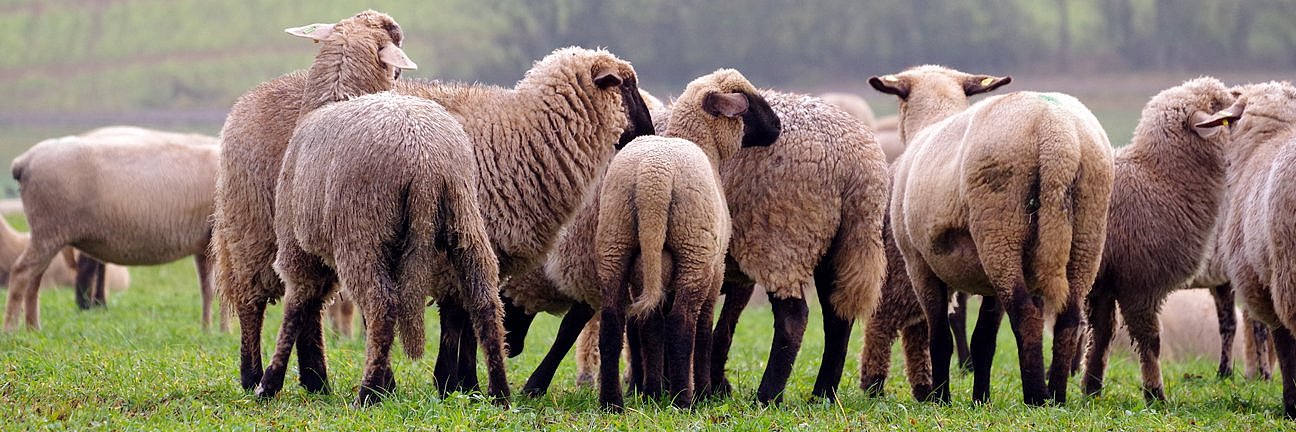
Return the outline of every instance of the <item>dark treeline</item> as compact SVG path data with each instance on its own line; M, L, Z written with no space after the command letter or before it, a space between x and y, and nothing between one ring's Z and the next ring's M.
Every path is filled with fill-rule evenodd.
M646 87L666 92L719 67L737 67L760 85L799 88L861 83L867 75L896 71L915 64L936 63L989 73L1108 73L1170 71L1202 73L1285 70L1296 66L1296 0L865 0L391 0L377 4L348 0L279 1L261 0L36 0L10 2L0 8L0 100L12 101L0 106L0 114L193 109L222 110L254 84L309 64L314 51L297 39L282 35L281 28L339 19L371 6L394 15L407 32L407 51L423 67L410 75L510 85L535 59L566 45L604 46L635 64Z
M760 81L779 83L803 82L896 70L915 64L940 63L966 69L1053 72L1274 69L1296 66L1296 2L1289 0L834 0L798 1L770 0L711 1L693 0L636 0L613 2L594 0L490 0L479 3L488 11L505 14L512 30L497 37L498 45L517 47L515 61L480 66L479 78L507 81L521 65L559 45L604 45L634 61L644 76L679 83L720 66L735 66Z

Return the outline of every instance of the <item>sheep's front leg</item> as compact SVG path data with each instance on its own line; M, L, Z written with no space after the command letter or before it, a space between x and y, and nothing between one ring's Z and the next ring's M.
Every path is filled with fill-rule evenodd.
M1003 316L1003 309L998 298L991 296L983 296L978 319L973 331L969 355L974 377L972 398L974 402L985 403L989 401L991 386L991 371L997 343L997 336Z
M666 322L666 339L663 344L667 352L667 356L670 396L675 406L682 408L691 408L694 398L692 359L696 340L698 319L702 307L706 302L707 293L710 289L710 277L687 277L681 274L674 285L677 291ZM684 270L679 273L695 275L692 271Z
M215 291L213 287L210 260L205 249L194 255L195 266L199 281L202 304L202 318L201 325L204 330L209 329L211 321L211 311Z
M1246 378L1251 379L1269 380L1272 376L1272 357L1273 353L1269 328L1264 323L1250 318L1250 312L1244 309L1242 318L1245 326L1243 331L1244 343L1244 359L1246 363Z
M449 393L459 388L462 380L458 375L460 355L459 356L461 334L464 330L462 325L467 313L455 300L449 299L438 300L439 318L441 331L439 348L433 374L437 389L443 397ZM468 348L473 349L473 345Z
M669 385L665 372L671 359L665 355L665 344L677 342L667 337L667 316L663 308L656 308L646 316L636 318L632 316L629 323L630 331L639 333L641 363L643 378L640 391L642 395L649 398L658 398L662 396ZM670 365L672 366L687 367L687 362L683 365Z
M883 397L885 392L884 386L888 375L891 362L891 348L897 335L899 320L889 317L883 318L882 313L875 313L864 329L864 344L860 358L861 375L860 380L860 387L867 397ZM910 364L909 353L906 348L906 365ZM887 307L885 297L879 308ZM909 347L907 339L904 346ZM924 354L926 349L925 342L923 348ZM910 383L914 384L911 377Z
M831 302L833 292L841 288L836 285L837 276L829 263L823 262L816 270L814 275L817 293L822 312L825 346L819 371L811 396L835 400L844 367L852 324L852 320L846 319L839 316Z
M774 334L768 363L757 391L757 400L762 403L777 402L781 400L802 342L808 319L808 307L804 298L779 299L772 292L769 296L774 315Z
M99 262L83 254L76 261L75 296L76 305L79 309L86 310L96 306L96 287L97 283L100 279L99 275L100 269Z
M1011 288L1010 294L1002 297L1009 299L1006 308L1017 343L1024 402L1028 405L1039 406L1045 402L1047 395L1043 362L1042 334L1043 328L1043 302L1041 298L1032 296L1026 292L1024 280L1019 275Z
M1237 323L1234 294L1231 284L1226 283L1210 289L1216 308L1221 343L1219 367L1216 375L1221 379L1233 377L1232 347L1236 335Z
M1115 315L1115 300L1113 296L1100 293L1097 288L1089 294L1086 304L1087 312L1087 318L1090 328L1090 336L1091 340L1087 349L1084 371L1083 386L1085 393L1090 396L1099 396L1102 391L1104 376L1110 350L1110 344L1116 326Z
M1139 357L1142 375L1142 388L1145 399L1149 402L1166 400L1159 362L1160 347L1159 324L1156 308L1150 307L1144 307L1131 299L1121 299L1119 303L1121 313Z
M726 280L721 286L721 293L726 296L712 336L710 379L711 384L714 389L713 394L717 396L726 396L732 393L732 384L727 380L725 369L739 318L751 298L755 283L750 281L734 282Z
M461 392L475 392L479 390L479 382L476 372L476 357L478 342L472 323L466 316L459 325L462 329L458 346L459 358L457 364L456 376L458 377L458 385L455 389ZM503 340L501 337L499 345L503 346Z
M508 357L513 358L519 355L524 350L526 337L536 314L528 314L525 309L516 305L509 298L502 298L502 302L504 313L504 319L503 323L506 333L506 344L508 348Z
M908 270L925 315L929 338L928 349L932 372L931 383L931 392L922 396L920 400L942 403L950 403L950 358L953 353L954 345L949 323L948 308L949 295L947 286L936 277L924 263L916 261L908 264Z
M588 305L579 302L574 304L563 318L554 342L547 354L525 384L522 392L528 396L537 397L545 394L552 381L556 370L594 314L594 309Z
M968 343L967 324L967 306L970 295L964 292L958 292L954 294L953 308L949 311L949 319L953 335L959 368L964 371L969 371L973 369L972 360Z
M925 321L918 322L902 328L902 343L904 352L906 374L911 387L911 391L915 400L922 400L932 393L932 367L929 349L928 327ZM886 344L889 352L890 344Z

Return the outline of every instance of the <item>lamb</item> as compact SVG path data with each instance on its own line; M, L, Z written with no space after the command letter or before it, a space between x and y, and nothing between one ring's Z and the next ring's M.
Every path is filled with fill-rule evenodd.
M478 199L500 263L501 279L521 273L537 265L552 244L563 221L571 215L616 148L636 136L654 133L645 106L637 90L637 78L630 64L605 51L572 47L556 50L535 65L513 89L476 85L397 81L394 92L430 99L442 105L461 123L472 141L479 180ZM266 174L277 171L295 120L306 75L294 72L258 86L236 103L222 132L223 143L221 196L217 198L217 226L218 284L227 303L236 306L242 328L241 381L246 390L256 385L261 376L259 334L266 304L282 296L283 289L269 266L276 245L264 240L273 232L268 218L275 180ZM458 350L461 340L473 345L471 331L460 331L466 319L462 307L451 302L442 302L442 344L434 374L441 391L476 387L473 350ZM457 351L462 358L445 357ZM443 291L438 284L431 292Z
M710 326L724 271L724 258L730 234L729 213L719 182L719 164L743 146L768 146L778 138L780 126L777 118L752 85L738 71L722 69L692 81L675 103L667 137L638 137L615 156L609 166L600 192L594 246L597 253L597 273L602 294L600 324L600 400L604 406L622 409L623 401L618 368L628 316L632 333L638 330L646 366L658 369L669 361L670 396L678 407L692 406L695 374L705 388ZM636 266L642 279L632 294L630 278ZM661 380L649 374L649 383ZM647 389L650 396L656 392L650 384Z
M881 241L881 228L887 194L886 167L881 151L872 143L866 128L844 112L814 97L765 90L760 93L779 117L783 128L779 140L768 148L744 149L719 166L733 222L727 273L734 276L721 287L727 299L715 329L707 387L699 386L701 395L728 394L732 389L723 372L736 323L757 282L766 288L775 306L776 333L770 362L757 396L767 403L781 397L809 317L803 294L813 281L826 314L825 331L830 340L813 393L818 396L834 397L844 364L851 320L871 314L885 270ZM573 312L588 310L580 305L602 304L602 297L581 294L591 290L570 287L596 286L590 246L597 212L586 209L574 217L552 252L547 265L549 279L577 302L565 318L562 330L542 367L563 358L581 326L565 324L570 320L584 323L586 319L572 319ZM523 391L541 393L553 374L542 375L539 367ZM671 111L654 112L654 123L669 124ZM632 385L642 383L643 373L631 362ZM521 288L511 296L516 299L534 291ZM512 336L517 328L507 325Z
M1252 317L1270 326L1282 378L1284 413L1289 418L1296 418L1296 340L1291 332L1296 328L1295 256L1296 224L1290 219L1296 212L1296 127L1296 87L1287 82L1270 82L1246 86L1233 105L1218 112L1195 126L1205 128L1221 126L1228 127L1231 141L1228 153L1226 224L1222 238L1226 251L1229 279L1240 294Z
M391 89L400 69L383 62L409 61L395 57L377 62L346 62L347 59L379 59L375 54L389 42L397 49L382 49L390 54L397 53L404 38L400 26L388 16L374 11L365 11L336 24L315 24L286 30L289 34L314 40L327 40L340 25L338 41L353 40L345 49L340 42L325 43L310 71L293 73L254 88L234 105L221 132L220 170L216 190L212 249L216 264L215 278L224 304L237 313L241 328L241 385L247 391L262 381L260 337L265 305L283 295L283 286L270 265L276 253L275 234L272 224L275 185L285 149L299 118L328 103ZM299 361L304 365L317 361L299 353ZM316 85L307 94L307 79L317 80ZM306 335L316 335L315 329L305 329ZM339 85L326 85L323 80L332 80ZM303 385L309 374L302 373ZM349 56L346 49L357 50Z
M434 278L433 256L445 253L463 278L462 302L470 309L476 333L480 334L490 376L489 394L501 400L509 395L504 372L502 314L497 288L498 269L478 207L470 141L453 117L436 103L415 97L382 93L331 104L302 117L287 150L276 193L276 228L278 244L275 266L286 285L284 322L273 357L256 392L259 397L272 396L281 388L286 364L295 343L302 363L316 355L318 363L301 364L304 386L313 391L328 391L320 322L322 309L338 280L353 294L367 322L365 372L354 406L368 406L396 388L388 353L397 330L410 357L421 354L426 284Z
M879 307L874 312L865 328L864 343L860 358L861 376L860 387L870 396L881 396L890 366L892 344L899 331L902 340L906 372L914 398L920 400L931 392L931 363L928 348L928 328L918 299L909 280L904 261L893 235L891 219L887 216L883 230L883 240L886 247L887 269L887 278L882 287Z
M974 372L973 401L985 402L989 397L989 375L994 347L993 338L1005 308L1017 339L1024 402L1039 406L1049 397L1062 404L1080 329L1080 303L1095 278L1103 245L1112 179L1112 154L1106 134L1096 119L1078 100L1064 94L1021 92L989 98L969 107L967 98L1008 84L1012 78L969 74L939 66L928 65L868 80L875 89L900 98L900 134L907 151L896 161L890 210L895 238L928 321L934 389L924 399L949 402L949 363L952 347L947 311L951 289L984 296L971 350ZM1043 308L1060 311L1054 329L1053 359L1046 391L1043 361Z
M52 260L41 281L41 288L56 286L75 286L78 276L78 266L83 265L92 266L99 262L86 255L77 253L75 249L66 246L59 254L59 258ZM0 283L7 283L12 265L30 242L29 234L16 231L7 221L0 219ZM110 264L106 266L105 281L105 288L114 291L125 291L129 286L130 279L128 269L122 266Z
M31 230L30 242L15 262L9 280L9 296L5 319L5 331L15 331L25 310L27 328L40 329L38 293L42 276L61 249L71 246L101 261L122 265L147 265L164 263L194 255L203 296L203 328L209 326L212 295L206 250L211 231L210 219L218 149L217 139L203 135L175 133L131 127L107 127L82 134L43 141L13 160L12 173L20 185L22 200Z
M1084 390L1089 395L1100 395L1117 305L1137 349L1142 367L1144 396L1150 400L1165 400L1164 389L1159 364L1160 345L1158 311L1170 291L1184 287L1210 253L1208 248L1224 193L1225 160L1223 151L1228 137L1220 127L1194 128L1195 124L1231 104L1234 98L1227 87L1214 78L1201 77L1163 91L1151 99L1143 111L1131 143L1117 151L1114 164L1114 184L1107 220L1106 240L1098 275L1087 299L1086 315L1091 339L1085 359Z

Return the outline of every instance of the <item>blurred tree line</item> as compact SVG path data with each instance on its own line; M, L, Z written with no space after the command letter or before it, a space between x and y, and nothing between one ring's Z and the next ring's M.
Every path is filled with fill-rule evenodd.
M532 62L559 46L603 46L634 63L647 87L669 92L694 77L720 67L735 67L763 86L792 86L861 80L868 75L897 71L914 64L937 63L992 73L1070 73L1175 70L1202 71L1272 70L1296 67L1296 0L824 0L808 1L764 0L392 0L380 5L350 1L277 2L265 0L42 0L6 1L0 9L0 83L0 112L131 109L224 108L255 83L308 65L315 50L279 32L283 27L334 20L371 6L392 14L407 31L407 51L423 68L412 75L510 85Z

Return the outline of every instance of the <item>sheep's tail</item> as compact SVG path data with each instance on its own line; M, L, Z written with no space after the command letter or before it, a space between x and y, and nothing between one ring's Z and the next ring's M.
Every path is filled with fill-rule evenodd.
M887 267L886 248L881 238L889 200L889 176L884 156L878 147L872 146L875 152L868 160L866 169L851 170L842 183L844 196L840 225L830 255L835 281L829 299L837 316L847 320L865 319L871 316L879 301L882 285L886 277Z
M1045 135L1039 140L1037 174L1029 192L1025 206L1030 219L1034 221L1035 238L1032 263L1022 262L1032 267L1041 294L1048 306L1057 312L1062 309L1070 293L1067 270L1073 244L1073 222L1071 218L1073 186L1077 179L1080 168L1079 140L1074 131L1068 134L1063 130L1040 131Z
M628 309L630 316L640 317L646 315L661 305L665 297L662 276L662 254L664 249L669 209L674 180L673 172L665 175L651 175L639 176L634 199L638 217L638 228L642 279L640 293Z

